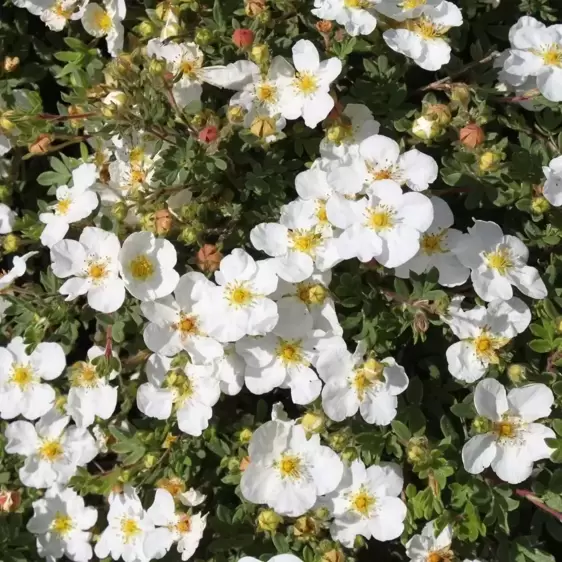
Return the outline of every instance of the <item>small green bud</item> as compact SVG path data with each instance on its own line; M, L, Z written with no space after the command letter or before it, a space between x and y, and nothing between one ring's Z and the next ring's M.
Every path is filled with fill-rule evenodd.
M10 199L9 198L11 194L11 192L10 188L6 185L2 184L1 186L0 184L0 202L5 202Z
M155 455L151 454L148 454L144 456L144 462L143 460L144 467L148 469L149 468L153 467L156 462L157 459Z
M141 37L146 38L152 37L156 31L156 27L153 23L148 20L145 20L138 24L135 29Z
M3 248L6 253L14 253L19 249L20 245L20 241L19 237L13 234L9 234L4 237L3 244L2 243Z
M203 46L210 44L213 40L213 36L212 32L205 28L197 28L195 34L194 40L198 45Z
M283 523L283 518L274 511L269 509L263 511L258 515L257 522L258 529L262 531L275 532L279 525Z
M249 443L251 439L253 434L252 430L248 428L244 428L240 433L239 435L239 439L240 443L245 444Z
M126 217L128 213L128 209L126 204L122 202L118 202L111 207L111 215L119 221L123 221Z
M482 416L479 416L474 419L472 423L472 427L475 432L480 434L482 433L486 433L490 431L490 420Z
M349 438L347 434L341 433L335 433L329 436L329 441L330 447L335 450L340 451L344 449L348 442Z
M152 58L149 64L149 65L148 69L150 73L156 76L158 76L164 73L166 69L166 63L162 60L154 58Z
M301 418L301 424L307 433L317 433L321 432L324 427L325 423L325 418L322 412L308 412Z
M348 462L352 462L358 458L357 450L355 448L349 447L343 451L341 455L344 460Z
M532 199L531 206L533 213L538 214L543 214L549 210L551 205L545 197L541 196L540 197L536 197Z
M517 384L522 382L526 377L526 366L519 364L511 364L507 369L507 374L509 378L513 383Z
M252 61L259 65L263 64L269 60L269 47L265 44L257 44L252 47L250 54L250 57Z
M180 233L178 239L183 242L187 245L192 245L196 243L198 239L198 232L194 228L190 227L185 227Z
M491 151L486 151L480 156L478 164L480 171L485 172L490 171L495 168L498 163L502 161L502 155L503 154Z

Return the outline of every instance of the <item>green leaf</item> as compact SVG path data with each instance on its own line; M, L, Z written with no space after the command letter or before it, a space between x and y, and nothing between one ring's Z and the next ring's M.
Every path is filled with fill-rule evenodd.
M282 554L290 552L290 547L288 542L285 536L281 533L277 533L272 536L272 541L278 553Z
M537 352L540 353L547 353L551 351L552 349L552 345L550 342L543 340L533 340L529 342L529 346L532 350Z
M407 426L403 423L398 420L393 420L391 423L392 428L394 433L405 443L409 441L411 437L411 433Z
M213 18L215 22L220 29L225 29L225 21L223 13L221 4L221 0L214 0L213 9Z

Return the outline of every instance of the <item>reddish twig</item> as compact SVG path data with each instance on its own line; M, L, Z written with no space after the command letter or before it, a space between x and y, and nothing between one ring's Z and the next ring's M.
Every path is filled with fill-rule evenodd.
M112 356L112 326L110 325L107 329L106 334L105 355L106 360L110 360Z
M99 115L95 112L86 113L71 115L61 115L51 114L45 113L39 114L36 116L40 119L51 121L61 121L86 118Z
M516 489L514 493L518 496L526 499L532 503L538 508L555 517L558 521L562 523L562 513L554 509L547 506L543 501L533 494L530 490L522 489Z

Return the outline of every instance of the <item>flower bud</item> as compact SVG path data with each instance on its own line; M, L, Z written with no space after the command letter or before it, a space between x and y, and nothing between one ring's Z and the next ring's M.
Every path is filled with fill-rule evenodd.
M178 436L174 436L172 433L168 433L165 438L163 442L161 447L164 449L168 449L171 448L174 443L178 440Z
M330 142L334 144L339 145L353 134L353 129L348 125L344 123L339 122L332 125L326 130L326 137Z
M271 532L275 532L279 525L283 523L283 518L274 511L270 509L266 509L268 510L261 511L257 519L257 525L259 530L264 531Z
M196 243L198 239L198 231L192 227L188 226L183 229L180 233L178 239L183 242L187 245L191 245Z
M197 28L195 34L194 39L195 43L201 46L205 46L211 43L213 39L213 34L209 29L205 28Z
M263 25L264 25L268 24L271 20L271 14L270 10L266 8L262 11L256 16L256 20Z
M197 138L204 143L210 143L217 139L218 135L218 130L216 126L205 126L199 133Z
M149 468L153 467L156 462L157 459L155 455L151 454L148 454L143 457L143 461L144 467L148 469Z
M240 433L238 439L240 443L245 444L249 443L251 439L253 434L252 430L248 428L244 428Z
M477 416L472 423L472 427L475 432L480 434L483 433L487 433L490 429L490 420L483 416Z
M164 73L167 67L165 62L160 59L152 58L148 66L148 69L151 74L155 76L158 76Z
M28 146L28 151L32 154L42 154L48 152L51 146L52 138L51 134L46 133L42 133L44 134L40 134L34 142Z
M317 22L315 26L318 31L323 34L330 33L333 28L333 25L331 21L327 20L321 20Z
M540 197L536 197L532 199L531 206L532 212L538 214L543 214L549 210L551 206L548 200L541 196Z
M429 452L428 442L425 437L414 437L409 440L407 446L407 457L409 462L414 465L422 462L426 459Z
M294 531L294 536L299 538L305 541L309 540L317 535L320 529L319 524L311 517L307 516L303 516L298 518L293 527Z
M250 57L252 61L259 65L264 64L269 58L269 50L267 44L258 44L253 46L251 50Z
M264 11L266 7L266 0L245 0L245 12L248 17L255 17Z
M301 420L301 424L307 433L318 433L322 431L324 427L325 423L325 418L322 412L308 412L303 416Z
M450 94L451 100L456 102L460 104L465 107L467 107L470 100L470 91L469 87L463 84L456 84L451 87Z
M8 490L2 489L0 492L0 512L15 512L21 504L21 495L19 491L13 490Z
M321 562L345 562L346 558L344 554L340 551L333 549L323 554L325 555L322 556Z
M254 40L254 34L252 30L244 28L240 28L234 30L232 37L233 43L239 48L246 49L251 46Z
M155 34L156 30L156 26L152 22L148 20L144 20L134 28L139 34L143 38L147 38L151 37Z
M227 111L227 117L230 123L235 124L239 124L243 122L246 112L243 107L234 105L229 107Z
M111 215L119 221L123 221L126 217L128 213L127 205L123 202L116 202L111 208Z
M348 435L339 431L338 433L334 433L329 436L329 444L331 448L337 451L341 451L346 445L349 439Z
M213 273L218 269L223 256L216 246L211 244L206 244L197 252L196 261L197 265L204 273Z
M526 366L519 364L511 364L507 369L507 374L509 378L514 384L518 384L525 380L526 376Z
M250 463L250 458L251 457L247 456L243 458L242 458L239 464L239 470L242 472L244 472L249 465Z
M357 459L358 458L358 454L356 449L351 447L348 447L343 451L341 455L343 459L349 463Z
M4 237L2 245L3 249L6 253L14 253L19 249L20 245L20 241L19 237L13 234L9 234Z
M5 72L10 73L15 71L19 67L20 61L19 57L15 56L16 57L6 56L4 59L3 64L3 68Z
M436 122L441 126L447 126L450 122L452 118L451 112L449 108L446 104L433 104L426 107L424 111L424 115L429 119Z
M465 146L469 148L474 148L478 146L483 143L485 139L485 135L483 130L480 126L475 123L470 123L472 124L467 125L460 130L459 137L460 142Z
M426 333L429 327L429 322L426 314L423 310L418 310L415 314L413 324L414 330L418 333Z
M491 151L487 151L481 155L478 162L478 166L480 171L485 172L490 171L495 168L498 163L502 160L502 155L499 153Z
M155 213L154 218L155 226L155 230L156 234L160 235L164 235L168 233L171 229L173 220L170 212L166 209L161 209Z
M413 122L411 131L413 135L421 139L425 140L429 140L437 137L442 131L438 121L430 119L425 116L420 116Z
M258 115L252 122L249 128L252 134L259 138L264 139L276 134L276 126L275 119L266 115Z
M10 110L4 112L0 112L0 131L3 131L5 133L9 133L15 128L15 124L10 120L14 112Z
M176 23L173 22L171 23L166 24L161 33L161 37L162 39L166 39L172 37L174 37L180 34L180 26Z
M11 190L8 186L4 184L0 184L0 202L5 202L9 200L11 194Z

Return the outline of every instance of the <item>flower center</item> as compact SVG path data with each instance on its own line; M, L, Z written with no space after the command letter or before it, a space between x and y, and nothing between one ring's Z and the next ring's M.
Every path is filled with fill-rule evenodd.
M447 230L443 230L438 233L434 234L424 234L421 239L420 246L423 252L427 255L432 255L440 253L445 253L446 250L443 247L443 240Z
M90 363L84 362L79 362L73 366L71 371L71 382L72 386L86 388L92 388L97 386L100 379L97 373L95 366Z
M182 514L180 517L179 521L176 523L175 527L178 533L182 534L189 533L191 529L191 522L190 517L186 514Z
M373 209L367 209L368 217L367 226L376 232L378 232L392 229L396 223L394 219L395 211L391 208L384 205L379 205Z
M486 260L488 267L497 271L502 276L506 274L514 265L512 257L509 249L505 248L500 248L492 252L488 253L484 256Z
M239 282L227 285L226 297L232 306L236 308L245 307L251 305L257 296L245 282Z
M562 46L554 44L548 46L541 54L543 61L545 65L553 66L562 67Z
M44 440L39 449L39 456L44 460L51 462L55 462L60 459L63 455L64 451L62 445L58 440L52 439L52 440Z
M111 29L112 25L111 17L109 15L105 10L100 10L96 12L94 18L94 22L98 29L99 29L106 33Z
M89 266L87 271L87 275L95 282L99 282L108 276L108 271L107 264L102 261L98 261L96 262L91 262Z
M496 337L484 330L481 334L474 339L474 346L477 356L481 359L485 360L490 363L495 364L499 363L499 357L496 351L507 344L509 340L508 338Z
M274 85L267 83L261 83L256 88L256 96L258 100L264 103L268 104L275 103L277 96L277 89Z
M140 254L130 261L129 265L129 269L134 279L142 281L146 281L153 276L155 269L153 264L146 254Z
M516 434L517 429L515 424L511 422L507 421L503 421L495 424L494 429L500 438L504 437L509 438L513 438Z
M283 454L277 464L282 478L289 478L293 480L299 479L301 476L302 466L302 461L298 456L289 454Z
M129 161L132 166L138 167L142 164L145 155L143 147L137 146L129 153Z
M187 400L192 397L195 391L192 381L185 373L181 372L171 371L166 377L164 383L164 387L171 389L174 395L173 399L174 403L181 405Z
M436 24L430 20L424 17L414 20L410 20L405 24L407 29L409 29L419 35L424 39L429 40L441 38L446 33L448 28Z
M318 222L324 224L328 223L328 220L326 208L326 201L322 200L318 200L316 206L316 210L315 215L318 220Z
M302 364L306 364L308 363L305 359L303 353L301 340L281 340L276 350L276 355L282 362L286 366Z
M313 304L318 305L323 303L327 296L328 292L326 288L321 284L299 283L297 286L297 295L300 300L304 303L308 305L312 305Z
M65 19L68 20L72 15L73 11L72 7L71 9L65 9L63 6L63 2L59 1L57 1L55 5L52 9L52 11L55 15Z
M425 5L427 0L406 0L400 4L399 5L402 9L404 11L408 10L412 10L418 7Z
M51 525L51 530L55 533L62 537L66 535L72 530L74 526L72 520L68 515L58 512L57 512L55 517Z
M359 367L354 370L354 375L352 381L352 385L355 389L360 400L363 400L368 390L379 384L384 378L383 372L385 366L374 359L370 358Z
M386 180L391 179L395 179L395 172L392 166L385 168L379 168L375 165L366 162L367 169L374 181Z
M300 72L302 73L297 73L293 83L297 90L299 90L302 94L307 95L311 95L315 93L318 89L318 81L316 77L311 74L307 72Z
M363 516L368 517L371 509L373 508L376 502L375 497L368 492L365 488L361 487L360 491L353 496L351 502L352 508Z
M180 319L178 323L174 325L174 328L179 331L182 338L186 338L192 335L198 334L198 329L197 324L196 317L192 315L187 315L182 313L180 316Z
M128 543L141 533L141 530L136 519L124 517L121 522L121 531L123 535L125 543Z
M132 188L138 188L138 186L144 183L146 176L145 172L143 170L137 169L133 169L130 174L131 184Z
M15 364L13 370L10 381L20 387L22 391L26 390L33 382L34 378L32 368L28 365Z
M359 9L367 7L369 1L365 0L344 0L344 4L346 8L353 9Z
M321 235L312 231L308 231L300 229L289 233L289 237L293 250L298 251L313 256L322 239Z
M68 213L70 205L71 205L71 199L69 198L64 198L57 203L55 207L56 211L59 215L65 215Z
M183 59L180 64L180 70L183 74L188 76L194 78L196 74L196 71L199 67L197 61L192 59Z

